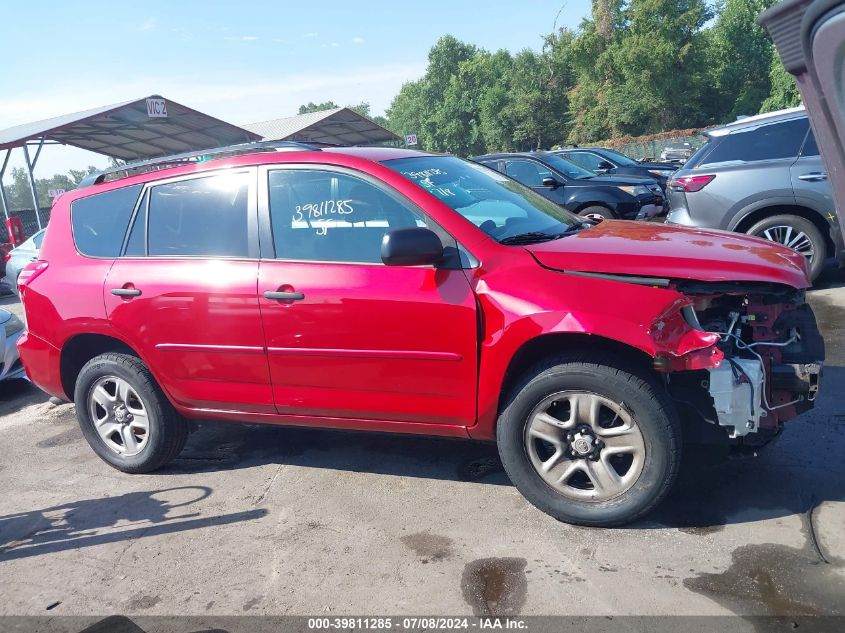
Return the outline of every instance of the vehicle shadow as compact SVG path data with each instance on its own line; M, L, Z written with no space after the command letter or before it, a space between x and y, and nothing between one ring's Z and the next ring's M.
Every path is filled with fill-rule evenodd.
M769 446L752 455L728 459L714 458L711 454L688 451L678 484L661 506L647 518L628 527L634 529L664 529L668 527L699 534L717 531L729 524L740 524L806 513L822 501L845 501L845 417L837 406L835 394L845 390L845 367L827 368L818 409L787 425L783 434ZM447 439L315 429L212 423L206 423L191 437L184 451L161 475L180 475L221 470L235 470L274 463L322 469L510 486L494 445Z
M267 515L267 509L255 509L223 515L204 516L198 511L182 510L173 514L174 509L190 507L212 495L212 489L205 486L189 486L157 491L133 492L114 497L81 500L52 507L15 514L0 516L0 562L145 537L179 532L252 520Z
M8 380L0 381L0 416L16 412L23 408L31 405L45 402L49 399L49 395L39 389L27 380L23 379Z

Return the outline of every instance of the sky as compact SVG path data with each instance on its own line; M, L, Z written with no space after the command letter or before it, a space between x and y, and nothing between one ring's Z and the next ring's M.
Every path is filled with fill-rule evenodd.
M238 125L296 114L299 104L331 100L343 106L368 101L374 114L382 114L403 83L420 77L425 69L428 50L443 35L448 34L490 50L540 49L543 34L553 31L554 24L575 28L590 11L591 0L437 0L350 2L320 0L223 2L219 1L68 2L64 0L29 2L0 0L0 129L63 114L157 94ZM36 167L36 178L90 165L106 167L106 158L79 149L51 146L44 149ZM23 165L22 151L15 149L9 167Z

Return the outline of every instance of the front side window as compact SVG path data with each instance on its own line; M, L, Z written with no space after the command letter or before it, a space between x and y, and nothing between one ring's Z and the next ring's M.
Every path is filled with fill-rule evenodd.
M716 137L712 142L712 149L699 163L698 167L707 167L737 164L765 160L796 158L808 129L808 119L804 117L765 124L735 131L722 137Z
M381 263L381 243L386 232L395 229L427 226L427 221L396 198L373 184L358 177L338 172L313 169L270 170L268 179L271 222L276 257L280 259L368 263Z
M530 232L547 232L551 235L558 234L572 227L581 226L582 220L523 185L489 168L451 156L422 156L418 157L387 160L384 164L437 198L492 237L500 241Z
M94 257L118 257L129 221L142 186L136 185L93 195L74 201L71 206L71 217L74 242L78 251L84 255Z
M588 152L570 152L562 154L564 158L577 164L591 171L595 171L601 168L601 165L607 161L598 155Z
M248 205L250 176L246 173L224 173L216 175L187 179L155 186L150 189L147 213L147 253L152 256L247 257L249 253L248 240ZM141 230L137 220L129 240L131 252L137 250L136 229Z
M805 141L801 151L801 157L812 157L819 156L819 152L815 138L811 128L808 133Z
M505 161L505 173L512 178L525 185L531 187L540 187L544 178L553 177L550 170L537 162L523 159L516 159Z

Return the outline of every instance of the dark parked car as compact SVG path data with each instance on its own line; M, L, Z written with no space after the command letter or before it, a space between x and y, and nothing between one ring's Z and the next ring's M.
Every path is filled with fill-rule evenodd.
M527 186L571 212L587 217L613 219L646 219L656 216L664 210L665 200L661 187L654 179L631 176L599 176L552 152L528 152L495 154L473 157L475 161L497 170Z
M568 148L555 152L569 160L597 174L629 175L652 178L658 182L665 191L666 183L673 173L677 170L678 166L659 163L637 161L619 152L603 148L594 147L592 148Z
M811 278L815 279L824 267L827 258L834 255L842 256L842 242L826 172L803 106L742 119L704 132L707 143L675 174L668 187L670 209L667 222L678 225L731 230L756 236L788 246L806 257Z

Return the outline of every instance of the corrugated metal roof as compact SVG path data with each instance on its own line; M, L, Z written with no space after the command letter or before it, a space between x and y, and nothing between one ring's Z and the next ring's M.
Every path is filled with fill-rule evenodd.
M0 150L18 147L30 140L42 138L85 149L123 160L136 160L259 140L261 136L165 98L167 117L152 117L147 114L147 99L164 99L158 95L148 97L93 109L17 126L0 131Z
M400 140L400 137L367 118L348 108L337 108L243 125L244 128L262 136L266 140L290 140L338 145L365 145Z

